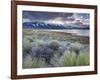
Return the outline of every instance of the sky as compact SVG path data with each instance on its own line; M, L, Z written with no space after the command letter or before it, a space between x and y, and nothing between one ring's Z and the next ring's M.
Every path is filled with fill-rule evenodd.
M32 11L23 11L23 22L34 22L38 21L39 22L43 22L57 24L74 24L81 25L79 24L84 25L89 25L89 21L90 15L86 13L73 13L65 12L67 13L59 12L46 12Z

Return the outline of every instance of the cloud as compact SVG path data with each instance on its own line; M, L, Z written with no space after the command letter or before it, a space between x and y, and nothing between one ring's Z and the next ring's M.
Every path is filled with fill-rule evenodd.
M29 22L34 21L32 22L37 21L44 22L56 24L76 24L77 22L78 21L79 21L83 24L89 25L89 14L81 13L68 13L54 12L46 12L32 11L23 11L23 22Z
M28 18L23 18L22 22L23 20L23 24L25 22L30 22L32 21Z
M45 21L43 21L47 23L58 24L62 24L62 26L65 22L64 18L60 17L56 17L58 18L52 19Z
M23 11L23 18L27 18L35 20L45 20L54 19L58 17L66 18L73 15L73 13L69 13L55 12L46 12L32 11Z

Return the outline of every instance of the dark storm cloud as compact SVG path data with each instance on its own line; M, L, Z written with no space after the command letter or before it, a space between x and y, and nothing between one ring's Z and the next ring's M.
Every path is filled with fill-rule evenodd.
M82 24L89 25L89 23L90 15L87 13L73 13L65 12L67 13L61 12L51 12L37 11L23 11L23 17L22 15L23 19L23 23L26 22L38 22L36 21L49 23L58 24L80 24L81 23Z
M31 11L23 11L23 18L25 19L38 20L45 20L54 19L60 17L63 19L67 19L65 18L70 17L74 14L72 13L68 13L54 12L45 12Z
M89 19L90 17L90 15L85 13L77 13L77 15L84 18L85 19Z

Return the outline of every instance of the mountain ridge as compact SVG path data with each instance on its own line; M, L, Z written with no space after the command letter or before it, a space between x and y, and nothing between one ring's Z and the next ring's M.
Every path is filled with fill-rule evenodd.
M84 30L85 29L89 29L89 26L87 25L82 26L82 25L68 24L65 25L59 24L48 23L42 22L24 22L23 24L23 28L26 29L80 29Z

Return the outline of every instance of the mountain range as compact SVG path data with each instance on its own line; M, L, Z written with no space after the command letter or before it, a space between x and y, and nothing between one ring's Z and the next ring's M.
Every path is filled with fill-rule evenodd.
M24 22L23 24L23 28L26 29L80 29L84 30L85 29L89 29L89 25L84 25L70 24L66 24L64 25L60 24L56 24L43 22Z

